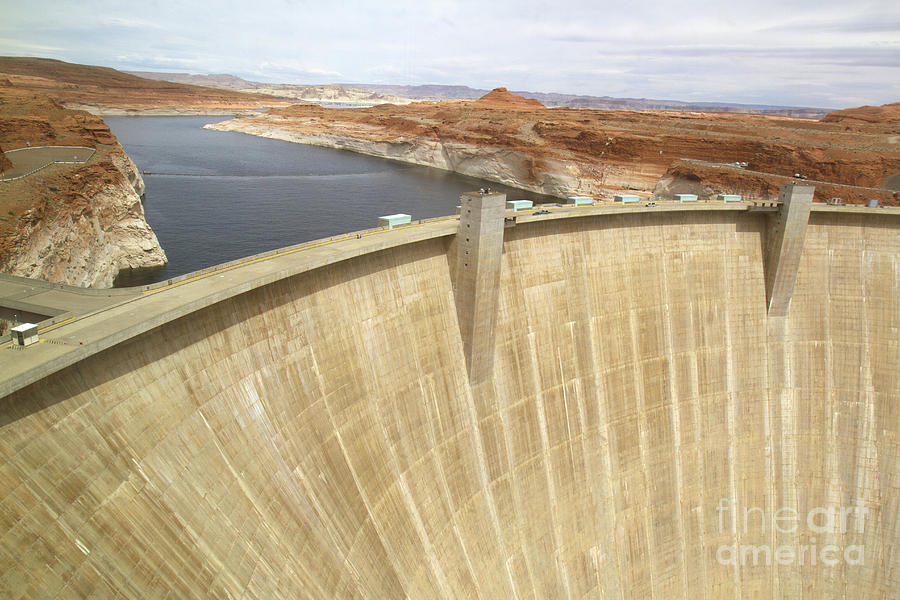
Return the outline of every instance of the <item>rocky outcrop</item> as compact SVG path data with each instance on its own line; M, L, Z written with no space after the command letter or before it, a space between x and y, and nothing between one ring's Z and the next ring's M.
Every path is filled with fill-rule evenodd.
M76 145L94 148L95 152L86 163L52 165L24 178L0 183L0 272L87 287L110 287L120 269L163 265L168 261L145 217L142 202L144 183L138 171L103 121L85 112L68 110L46 97L6 88L1 95L0 145L16 147L47 145Z
M540 101L531 98L527 98L511 93L504 87L498 87L476 100L475 104L481 107L511 110L533 110L547 108Z
M102 161L77 167L55 175L45 180L49 192L32 205L17 221L17 227L4 239L0 252L0 272L87 287L110 287L120 269L163 265L168 261L154 233L145 220L141 196L144 190L144 183L130 159L123 152L112 152Z
M821 119L822 122L843 123L891 124L896 125L900 125L900 102L876 106L864 106L840 110L829 113Z
M0 173L12 169L12 164L10 160L6 156L2 147L0 147Z

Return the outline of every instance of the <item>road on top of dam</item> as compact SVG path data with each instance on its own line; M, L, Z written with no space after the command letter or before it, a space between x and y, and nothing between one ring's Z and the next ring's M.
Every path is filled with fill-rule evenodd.
M455 216L423 220L392 229L382 227L319 240L264 253L181 276L166 282L140 287L108 290L89 290L23 278L5 276L0 282L0 307L26 306L31 312L55 316L41 323L39 343L24 348L16 346L7 338L0 346L0 398L100 351L204 307L278 280L364 254L456 233L459 219ZM531 210L507 211L507 218L515 217L517 224L546 219L575 218L633 213L701 211L775 212L775 203L742 202L722 204L706 203L659 202L650 206L606 203L575 207L571 205L539 207L550 212L541 214ZM875 209L857 206L834 206L815 204L813 211L900 217L900 208L883 207Z

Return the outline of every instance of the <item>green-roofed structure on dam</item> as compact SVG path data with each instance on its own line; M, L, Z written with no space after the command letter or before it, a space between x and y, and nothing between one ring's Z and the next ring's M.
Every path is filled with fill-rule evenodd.
M742 202L568 205L537 213L504 211L502 195L467 194L460 215L365 231L272 252L72 308L55 305L54 321L41 324L38 344L0 348L0 550L0 595L12 598L418 598L887 599L900 591L900 209L810 205L803 185L786 188L777 207Z

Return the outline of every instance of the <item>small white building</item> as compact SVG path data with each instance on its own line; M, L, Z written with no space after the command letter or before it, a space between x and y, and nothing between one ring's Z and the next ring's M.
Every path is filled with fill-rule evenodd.
M397 226L411 223L411 215L407 214L400 213L379 217L378 222L379 226L386 226L389 230Z
M519 199L521 200L508 200L506 203L506 209L509 210L510 209L516 211L529 209L533 208L533 201L529 200Z
M31 323L24 323L11 328L12 338L15 345L22 346L27 346L37 342L39 338L38 333L38 326Z
M638 195L626 194L620 194L614 196L614 202L629 203L636 203L640 201L640 197Z
M698 201L698 196L695 194L674 194L674 199L682 203L687 202L694 202Z

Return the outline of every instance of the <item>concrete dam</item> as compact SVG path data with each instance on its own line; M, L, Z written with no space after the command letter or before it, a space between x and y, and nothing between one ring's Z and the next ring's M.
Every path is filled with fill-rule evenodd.
M810 205L811 189L787 186L775 207L750 204L568 207L542 214L504 212L501 196L466 194L460 215L310 243L196 273L158 286L98 295L94 304L41 325L39 343L0 350L0 516L0 596L12 598L413 598L890 599L900 592L900 209ZM73 290L37 288L20 282L31 304Z

